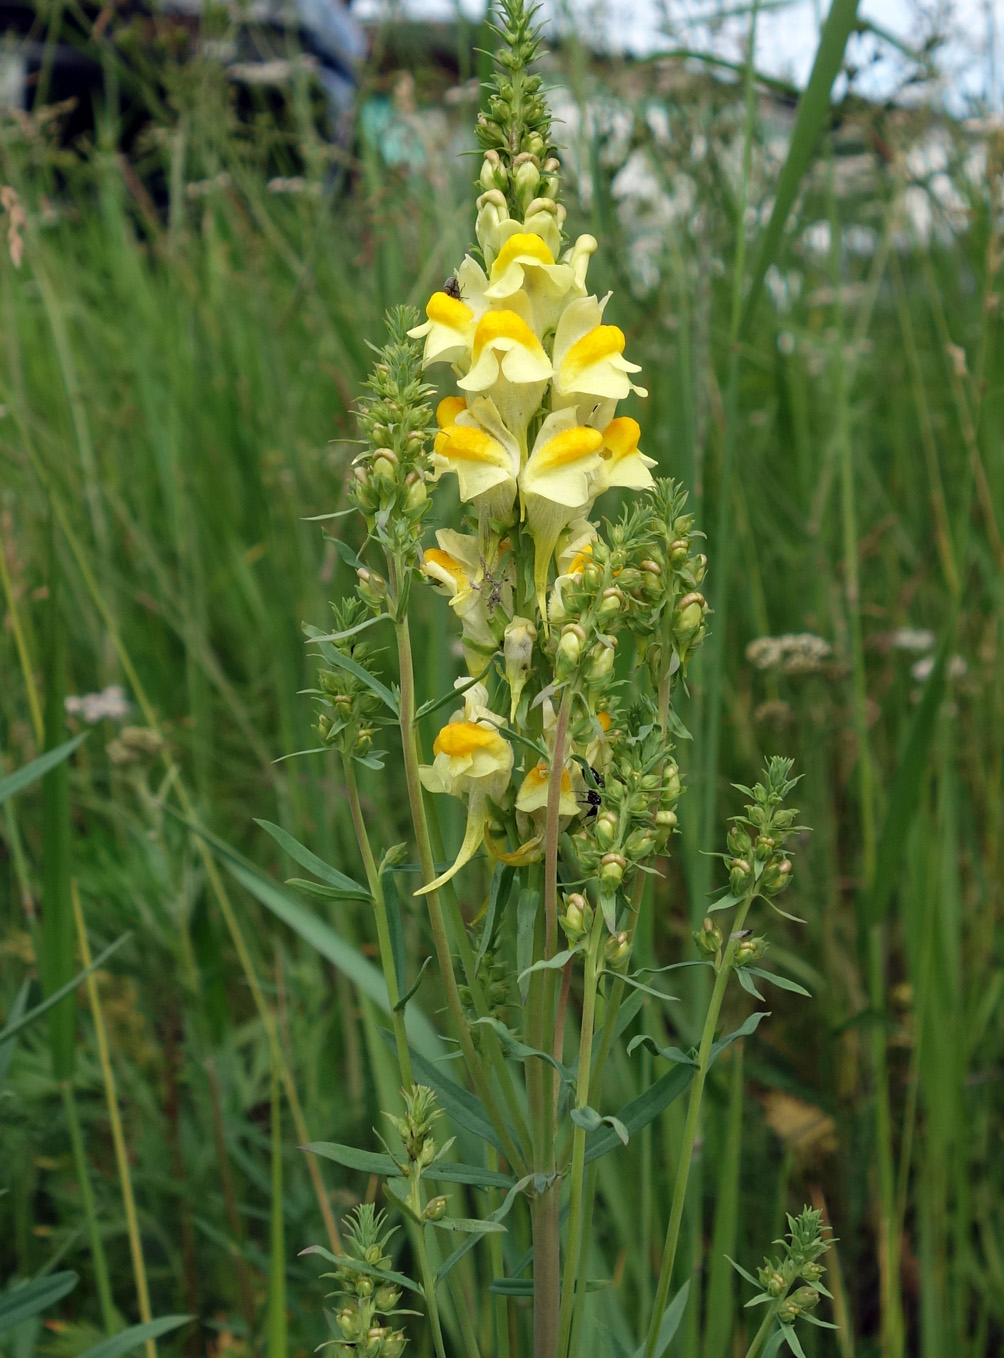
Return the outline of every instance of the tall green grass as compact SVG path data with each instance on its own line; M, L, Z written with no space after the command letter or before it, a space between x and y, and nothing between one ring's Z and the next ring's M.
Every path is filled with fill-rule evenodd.
M296 1252L324 1237L367 1182L295 1151L298 1140L363 1141L393 1092L381 1040L373 923L359 907L306 898L276 884L295 870L253 820L267 819L358 876L338 771L313 749L302 619L322 626L348 570L311 516L343 509L353 401L390 301L422 301L454 266L471 238L464 165L432 147L426 171L400 176L367 147L330 194L270 194L263 146L231 122L212 70L197 70L157 152L170 200L162 222L106 137L83 157L57 156L5 126L0 178L17 188L30 214L22 269L0 256L0 539L5 626L0 633L0 777L61 740L59 673L46 648L61 641L69 693L125 683L135 723L158 731L164 745L128 764L106 754L120 724L101 723L56 780L21 788L1 808L2 1007L12 1014L23 978L62 946L44 984L52 991L86 960L65 950L71 864L93 950L133 931L96 986L135 1200L134 1232L122 1205L95 1029L68 1001L19 1035L3 1090L6 1195L1 1198L0 1280L72 1266L83 1280L59 1310L68 1327L44 1341L58 1353L80 1353L111 1326L108 1287L123 1321L137 1321L133 1260L140 1240L153 1316L196 1311L202 1330L164 1335L159 1350L308 1351L324 1338L317 1268ZM805 776L800 802L815 831L799 852L798 932L771 926L773 950L816 1000L782 994L744 1054L712 1072L678 1284L707 1249L705 1271L672 1353L718 1358L733 1353L743 1300L721 1256L755 1262L803 1200L825 1207L838 1237L840 1333L806 1353L991 1357L1004 1341L1004 1166L1000 1130L1004 692L1000 144L989 139L990 174L967 175L963 129L948 127L948 175L962 208L923 242L903 211L908 155L925 122L851 106L805 151L806 176L786 198L764 149L781 112L749 87L747 169L742 172L743 89L695 80L666 90L634 73L622 101L633 113L632 150L664 187L693 184L690 209L662 225L645 279L635 269L639 216L618 201L616 138L570 128L569 225L603 234L620 323L653 395L639 413L647 451L688 484L709 545L715 637L692 672L686 722L702 737L689 767L678 852L648 902L643 944L661 961L684 955L714 870L703 856L765 753L791 751ZM613 1353L651 1302L682 1120L676 1105L645 1137L640 1185L601 1161L590 1276L616 1282L596 1295L586 1352ZM809 631L832 643L833 657L811 672L758 671L744 656L754 637ZM444 612L429 598L422 633L430 687L445 689L453 674ZM381 839L394 844L405 814L372 780L360 790ZM570 52L569 87L590 105L617 76ZM491 1277L471 1261L443 1318L458 1345L465 1304ZM610 1106L630 1101L653 1071L611 1058ZM935 669L921 682L894 634L930 629ZM693 1010L679 1005L637 1021L690 1041ZM405 902L401 928L410 978L430 948ZM411 1003L434 1021L440 998L430 977ZM849 156L868 157L866 190L847 188ZM528 1243L515 1231L500 1244L509 1274ZM805 229L827 223L830 252L810 249ZM301 122L303 160L326 154ZM790 1109L824 1134L797 1137ZM875 249L853 251L862 226Z

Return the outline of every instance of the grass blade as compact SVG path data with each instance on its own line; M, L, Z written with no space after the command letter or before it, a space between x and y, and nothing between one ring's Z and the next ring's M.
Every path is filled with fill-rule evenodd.
M854 28L857 16L858 0L833 0L823 28L809 80L799 104L786 160L781 173L770 218L761 238L753 266L739 326L739 337L745 336L761 293L766 272L778 253L786 222L828 114L830 91L840 68L847 42Z

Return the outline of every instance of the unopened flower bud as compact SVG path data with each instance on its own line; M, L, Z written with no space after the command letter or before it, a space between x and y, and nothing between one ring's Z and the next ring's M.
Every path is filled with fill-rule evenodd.
M371 471L374 478L378 483L389 484L396 480L399 466L399 461L396 454L389 448L378 449L374 454L371 465Z
M716 954L722 946L723 938L722 932L709 916L704 918L702 928L694 933L694 938L700 951L710 956Z
M766 939L762 937L748 937L740 940L737 946L734 960L736 966L741 968L747 966L763 957L766 952L768 944Z
M792 1296L784 1300L778 1307L777 1314L779 1320L784 1324L791 1324L798 1318L801 1313L801 1308Z
M594 683L600 683L608 677L613 671L615 656L613 646L607 642L601 642L592 648L587 673L588 679Z
M401 1331L397 1331L390 1334L384 1341L380 1358L400 1358L404 1352L407 1340Z
M499 190L505 189L508 181L508 174L497 150L491 149L485 152L479 178L480 186L486 191L494 189Z
M593 912L587 900L581 893L573 893L565 898L565 911L562 921L566 934L577 939L585 934L591 928Z
M674 615L674 633L679 643L685 645L692 641L697 635L702 625L706 603L705 597L696 591L686 595L678 602Z
M811 1261L804 1264L800 1271L800 1275L806 1283L811 1284L818 1282L826 1271L824 1266L815 1261Z
M445 1214L448 1203L448 1198L444 1196L438 1196L429 1200L423 1212L423 1220L431 1222L436 1222L442 1219Z
M581 658L583 645L586 639L586 633L580 624L567 624L563 629L557 646L557 658L559 673L566 675L576 669Z
M735 858L731 860L730 870L730 888L733 895L742 896L745 892L752 879L752 869L748 861L742 858Z
M357 569L358 592L365 601L378 608L387 597L387 588L386 581L376 572L364 567Z
M814 1287L804 1286L798 1288L791 1296L790 1300L794 1302L802 1313L814 1309L818 1304L821 1295Z
M660 809L655 816L655 824L662 830L670 830L675 829L678 823L678 818L676 813L671 810Z
M378 1245L374 1244L368 1247L364 1253L364 1262L375 1266L379 1266L382 1255L381 1249Z
M622 855L614 853L607 853L602 857L599 875L600 883L609 890L615 890L622 882L627 864L626 860Z
M678 564L686 560L689 553L689 542L681 539L670 543L668 550L669 558L672 563Z
M597 611L597 618L602 621L615 616L621 611L624 603L624 597L620 589L611 586L603 591Z
M604 956L608 965L615 966L624 962L629 957L631 948L627 933L622 931L607 938L604 947Z
M513 179L517 197L520 204L524 207L535 199L541 180L539 168L534 164L533 160L529 158L514 166Z
M695 583L700 584L704 579L706 574L708 561L707 556L702 553L691 559L690 566L691 575Z
M649 829L640 827L629 835L625 847L628 854L637 861L650 856L655 844L655 838Z
M776 1268L765 1267L758 1270L759 1280L765 1291L772 1297L778 1297L784 1292L787 1286L787 1281L782 1272Z
M428 493L424 479L419 473L412 471L406 479L407 492L406 497L406 509L411 510L417 509L428 501Z
M377 1311L385 1313L391 1311L397 1306L401 1296L400 1290L391 1284L385 1282L377 1290L374 1296L374 1301Z
M357 1313L353 1308L346 1306L339 1311L337 1317L337 1326L346 1339L351 1339L355 1337L358 1328Z
M597 816L594 832L598 845L603 849L608 849L616 842L618 835L618 819L615 813L611 811L606 811Z

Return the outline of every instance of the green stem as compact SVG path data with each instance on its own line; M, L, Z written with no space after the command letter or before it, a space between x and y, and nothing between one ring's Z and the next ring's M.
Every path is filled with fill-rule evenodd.
M574 1310L585 1298L585 1285L578 1286L577 1276L582 1256L586 1130L577 1123L574 1128L566 1251L560 1306L558 1356L562 1358L568 1350ZM576 1091L576 1106L581 1109L589 1105L594 1019L599 976L603 918L601 912L596 909L585 965L584 986Z
M526 1173L525 1162L498 1110L478 1054L474 1047L459 993L439 891L432 891L425 895L438 964L446 993L447 1003L464 1058L476 1090L509 1162L520 1176ZM419 771L414 670L408 618L394 618L399 664L400 696L399 716L408 796L423 878L426 883L435 880L436 874ZM392 593L398 596L396 564L391 558L388 563Z
M384 972L401 1077L405 1086L410 1087L414 1082L403 1014L397 1007L400 996L381 876L369 840L360 802L353 758L343 754L342 761L346 788L352 821L363 862L367 881L373 900L381 964Z
M112 1335L119 1328L111 1288L107 1259L99 1229L94 1195L73 1088L70 1080L60 1084L68 1126L77 1178L87 1226L100 1310L102 1327L107 1335Z
M152 1318L147 1277L132 1182L130 1163L119 1109L118 1096L96 980L92 972L85 982L93 1023L103 1081L126 1222L126 1228L137 1298L137 1306L141 1322L148 1325ZM91 966L91 953L78 892L75 881L71 888L73 907L81 959L85 967ZM144 1344L145 1358L157 1358L156 1342L149 1338Z
M755 1358L768 1334L775 1318L776 1304L767 1308L767 1312L745 1354L745 1358Z
M644 1350L644 1358L653 1358L660 1324L666 1307L676 1255L704 1089L716 1027L739 940L736 935L741 931L754 897L748 896L738 907L727 946L718 970L702 1033L697 1067L691 1087L681 1153L678 1165L662 1262L654 1307Z
M425 1228L420 1226L415 1235L415 1247L420 1266L423 1290L429 1315L437 1358L446 1358L443 1336L435 1292L435 1280L430 1268L424 1234Z

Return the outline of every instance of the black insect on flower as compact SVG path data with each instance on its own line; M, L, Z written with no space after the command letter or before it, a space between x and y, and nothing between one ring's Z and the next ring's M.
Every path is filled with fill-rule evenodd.
M595 767L589 766L588 771L594 785L587 788L584 792L579 794L578 799L584 810L586 820L595 817L602 802L601 791L606 783L602 775Z
M455 300L462 300L462 294L460 284L456 277L452 275L445 280L442 290L450 297Z

